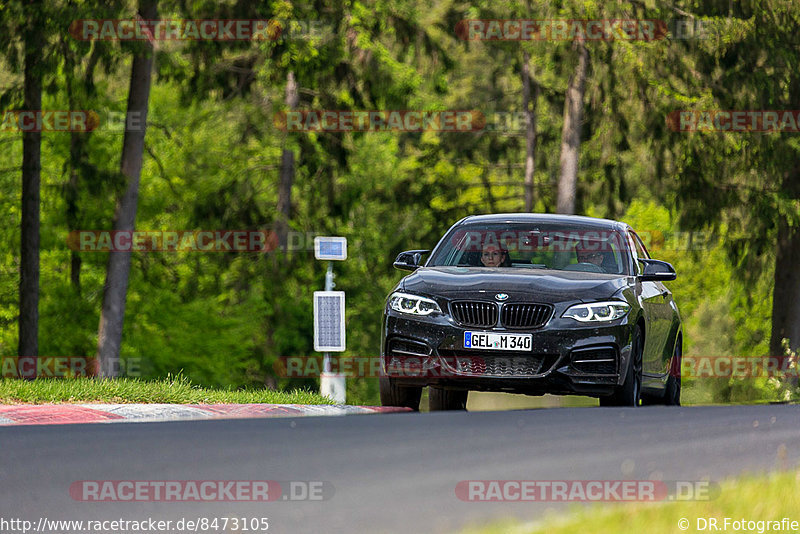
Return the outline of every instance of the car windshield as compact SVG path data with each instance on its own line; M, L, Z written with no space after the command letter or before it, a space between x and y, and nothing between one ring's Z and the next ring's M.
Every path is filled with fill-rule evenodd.
M624 236L616 230L582 226L548 225L536 223L487 223L462 225L454 229L443 238L427 266L497 267L525 269L547 269L615 274L627 274Z

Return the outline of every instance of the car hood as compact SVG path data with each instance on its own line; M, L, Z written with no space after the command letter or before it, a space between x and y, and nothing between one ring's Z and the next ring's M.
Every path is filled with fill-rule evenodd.
M622 288L631 283L632 277L621 275L540 269L466 267L423 267L406 277L401 284L402 290L420 294L439 295L448 298L486 298L488 292L491 299L497 293L505 293L509 295L509 302L532 296L539 302L552 303L573 300L589 301L609 298Z

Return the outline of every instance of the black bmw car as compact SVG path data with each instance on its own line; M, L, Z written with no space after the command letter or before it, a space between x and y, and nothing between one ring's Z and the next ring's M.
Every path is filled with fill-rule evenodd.
M635 406L646 404L680 405L680 366L682 335L680 315L671 293L662 283L677 278L671 264L651 258L640 238L628 225L615 221L575 216L534 214L497 214L466 217L454 225L433 249L401 252L393 266L413 272L400 281L387 299L383 318L380 390L382 405L419 408L422 387L429 386L430 410L465 409L469 390L509 392L529 394L577 394L598 397L602 406Z

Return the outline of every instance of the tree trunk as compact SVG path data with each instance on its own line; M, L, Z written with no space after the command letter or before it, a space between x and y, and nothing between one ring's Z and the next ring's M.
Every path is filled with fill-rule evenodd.
M115 231L134 231L144 144L153 59L152 54L152 44L144 41L142 50L134 56L131 73L127 112L138 119L135 128L126 127L123 143L121 161L121 171L127 180L127 187L116 208L114 227ZM119 359L131 259L131 252L109 252L98 338L98 358L101 376L110 377L118 376L119 370ZM140 0L139 15L143 20L157 20L157 0Z
M532 109L530 109L530 91L531 79L529 67L530 57L528 51L523 51L522 79L523 99L523 109L525 114L526 126L526 151L524 185L524 191L525 211L530 213L533 209L534 195L533 179L535 168L536 123L536 109L539 93L539 85L533 79L536 89L533 101Z
M570 78L567 89L565 102L560 161L560 173L558 186L557 213L574 214L575 208L577 178L580 147L580 135L583 117L583 100L585 92L585 84L589 58L588 52L583 43L578 43L579 60L575 72Z
M800 276L797 272L797 267L800 263L800 228L791 226L786 219L782 218L779 222L774 280L771 335L770 340L770 356L781 356L785 353L782 344L782 340L787 337L791 350L797 350L800 345Z
M85 139L81 136L88 136L89 132L72 132L70 142L70 176L65 193L67 225L69 233L78 229L78 204L77 206L78 194L79 174L84 152L84 145ZM73 287L80 294L80 273L82 261L78 251L72 250L71 255L70 280ZM77 109L77 108L70 104L70 109Z
M294 173L295 154L291 149L284 147L281 159L280 179L278 197L276 229L279 245L284 252L287 246L289 223L291 215L291 196ZM298 103L297 85L295 79L294 73L290 71L287 76L287 82L285 96L286 105L288 110L294 110Z
M87 180L88 157L87 150L91 131L75 131L70 133L69 180L65 189L65 195L67 228L70 233L79 229L78 201L81 178ZM86 99L80 97L94 92L94 84L93 73L100 55L100 46L95 46L92 51L82 77L82 84L77 84L78 75L75 71L75 61L68 45L62 41L66 75L65 87L70 110L86 109L85 105ZM70 278L73 288L80 294L80 280L82 261L79 251L71 250Z
M491 183L489 178L490 172L488 168L484 168L481 173L481 180L485 189L486 193L486 197L490 212L495 213L497 212L496 202L494 196L492 192Z
M19 298L19 333L18 356L36 358L38 354L38 311L39 289L40 201L41 159L41 132L25 131L23 137L22 183L21 210L21 252ZM44 29L38 19L43 6L38 2L28 2L26 11L27 25L24 38L25 48L24 71L24 110L35 112L41 110L42 84L41 61Z
M66 215L68 232L78 231L78 199L80 171L83 163L85 148L90 132L70 132L69 168L70 176L65 191ZM79 109L72 85L71 79L74 75L74 63L68 51L65 51L65 65L67 74L66 89L69 109L74 110ZM70 278L73 288L80 294L80 273L82 260L78 251L72 250L71 255Z
M781 216L778 222L778 232L776 246L776 253L773 294L772 321L769 350L771 356L784 356L783 339L787 339L791 351L797 351L800 346L800 276L797 271L797 266L800 261L800 227L790 222L785 216ZM800 168L795 168L785 174L781 188L784 193L794 199L800 198ZM797 384L797 380L793 378L792 383Z

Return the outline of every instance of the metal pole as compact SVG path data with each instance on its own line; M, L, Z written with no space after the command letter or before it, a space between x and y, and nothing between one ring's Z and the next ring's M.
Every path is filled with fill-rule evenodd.
M333 267L333 262L329 261L328 263L326 275L325 280L325 291L332 291L335 286L334 280ZM330 373L330 352L324 352L323 361L323 370L325 374Z
M331 373L331 356L329 352L323 352L323 367L320 379L320 390L321 394L329 397L340 403L346 402L346 380L343 375ZM325 291L331 291L335 288L333 268L333 262L329 262L326 274L325 283Z

